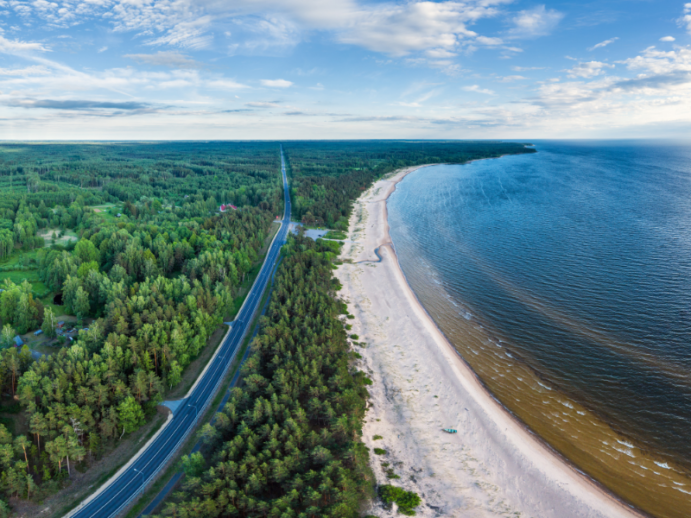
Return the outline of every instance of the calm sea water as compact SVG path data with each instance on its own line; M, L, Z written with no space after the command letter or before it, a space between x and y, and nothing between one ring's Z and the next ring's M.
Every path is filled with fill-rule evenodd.
M635 496L638 491L664 492L691 500L691 345L691 144L664 142L592 142L552 141L536 143L537 153L476 162L466 165L432 166L413 173L400 183L388 203L391 235L404 271L419 299L459 351L503 403L565 456L629 501L659 516L691 516L658 509L659 501ZM621 474L636 468L644 482L639 485L632 473L620 484ZM673 472L674 480L655 480L654 471L661 477ZM554 413L560 403L568 411ZM547 401L543 394L553 394L555 399Z

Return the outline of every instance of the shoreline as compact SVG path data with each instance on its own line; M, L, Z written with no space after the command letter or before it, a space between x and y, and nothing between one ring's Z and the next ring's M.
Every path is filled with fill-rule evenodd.
M539 517L644 517L579 470L532 432L491 394L433 321L410 287L400 266L389 233L387 200L406 175L429 165L402 169L378 181L355 202L349 233L349 242L344 245L341 257L352 262L341 265L336 274L343 285L350 312L356 316L353 326L369 345L362 352L362 366L374 379L371 409L367 416L363 439L368 448L383 447L389 452L384 459L401 478L391 482L387 476L387 468L375 465L380 459L373 455L372 467L379 483L392 483L417 492L424 500L417 513L426 516L491 516L515 513ZM454 413L459 421L457 435L442 434L443 420ZM395 516L376 504L375 511L384 516ZM444 480L437 479L437 471L444 471ZM437 381L433 396L429 385ZM413 373L424 369L424 373L416 377ZM374 435L382 435L383 439L375 441Z

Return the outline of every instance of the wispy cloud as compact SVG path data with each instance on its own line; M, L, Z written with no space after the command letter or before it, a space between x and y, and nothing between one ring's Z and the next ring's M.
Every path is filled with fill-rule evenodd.
M254 101L256 102L251 102L245 103L245 107L246 106L254 108L273 108L280 107L280 103L277 101Z
M47 67L43 66L28 66L30 67L9 69L7 68L0 68L0 76L12 76L16 77L35 76L42 76L47 75L51 73Z
M543 4L532 9L520 11L512 20L513 26L509 32L509 36L515 38L533 38L550 34L556 27L563 18L564 14L552 9L547 9Z
M512 66L511 69L512 70L516 72L521 72L539 70L543 70L547 68L548 67L530 67Z
M130 101L122 102L93 101L89 100L54 100L46 99L42 100L36 99L14 99L3 102L6 106L19 107L30 109L35 108L66 110L92 110L96 109L121 110L127 110L125 111L147 109L151 106L147 103Z
M601 74L608 68L614 68L614 65L596 61L579 63L568 71L567 69L568 76L572 78L591 78Z
M619 39L618 37L613 37L615 38L608 39L597 44L587 49L589 51L593 51L599 48L602 48L611 44Z
M173 51L160 51L153 54L127 54L122 57L133 59L139 63L157 66L162 66L181 69L194 69L201 68L201 64L186 55Z
M674 42L675 40L675 38L671 36L667 36L660 38L660 41L665 42Z
M509 76L505 76L498 80L501 82L506 83L513 82L526 79L525 77L518 75L511 75Z
M282 79L278 79L272 80L265 79L261 80L261 84L266 87L275 88L288 88L294 84L290 81Z
M682 17L679 20L679 24L686 27L687 32L691 35L691 3L685 3Z
M470 92L481 93L481 94L490 95L494 95L494 91L488 89L484 89L482 88L478 85L473 85L469 86L463 87L463 90Z
M46 52L51 50L43 44L38 42L28 42L15 39L16 40L9 40L0 34L0 53L13 54L35 51Z

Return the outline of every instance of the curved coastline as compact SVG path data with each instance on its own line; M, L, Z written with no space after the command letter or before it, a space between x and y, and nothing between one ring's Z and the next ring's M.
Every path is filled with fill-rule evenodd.
M384 435L385 444L403 470L410 463L412 473L429 472L418 481L414 474L399 484L421 493L427 505L419 514L433 516L440 511L449 516L490 516L512 511L534 516L641 517L645 515L629 506L574 466L530 430L492 395L434 322L410 287L400 266L389 232L387 200L407 174L429 165L403 169L377 182L357 200L351 221L350 242L343 249L343 257L348 260L337 273L350 300L349 309L356 317L355 324L369 345L362 354L364 367L374 378L372 418L365 425L365 443L372 448L374 432L400 432L395 440ZM428 425L461 408L467 412L461 419L458 436L438 435L439 428ZM427 390L429 385L419 386L426 380L440 382L444 392L439 403L433 401L441 390ZM411 366L416 370L424 367L427 371L411 383L406 378ZM387 483L386 469L373 468L379 482ZM406 359L397 363L391 352L392 347ZM448 480L436 481L437 470L442 470ZM426 463L425 468L411 466ZM404 342L392 346L390 341Z

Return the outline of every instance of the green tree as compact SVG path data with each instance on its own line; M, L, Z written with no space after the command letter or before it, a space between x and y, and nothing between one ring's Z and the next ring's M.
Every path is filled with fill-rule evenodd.
M118 413L119 425L122 426L123 433L131 433L137 430L144 423L144 413L141 407L134 397L130 396L122 401L118 407Z
M28 457L27 452L27 448L31 448L31 442L26 436L22 435L14 438L14 448L17 453L22 453L25 459L27 466L29 465Z
M13 345L13 340L16 335L14 328L9 324L4 324L2 331L2 345L5 347L9 347Z
M49 338L54 338L56 335L56 330L57 322L54 315L52 308L48 307L44 309L44 318L43 323L41 328L44 334Z
M77 290L74 305L74 311L76 315L79 319L83 319L84 317L88 316L90 308L89 296L83 288L80 285Z
M100 259L100 253L96 246L89 240L83 238L79 240L75 246L74 252L76 256L82 264L85 263L94 262L98 263Z

